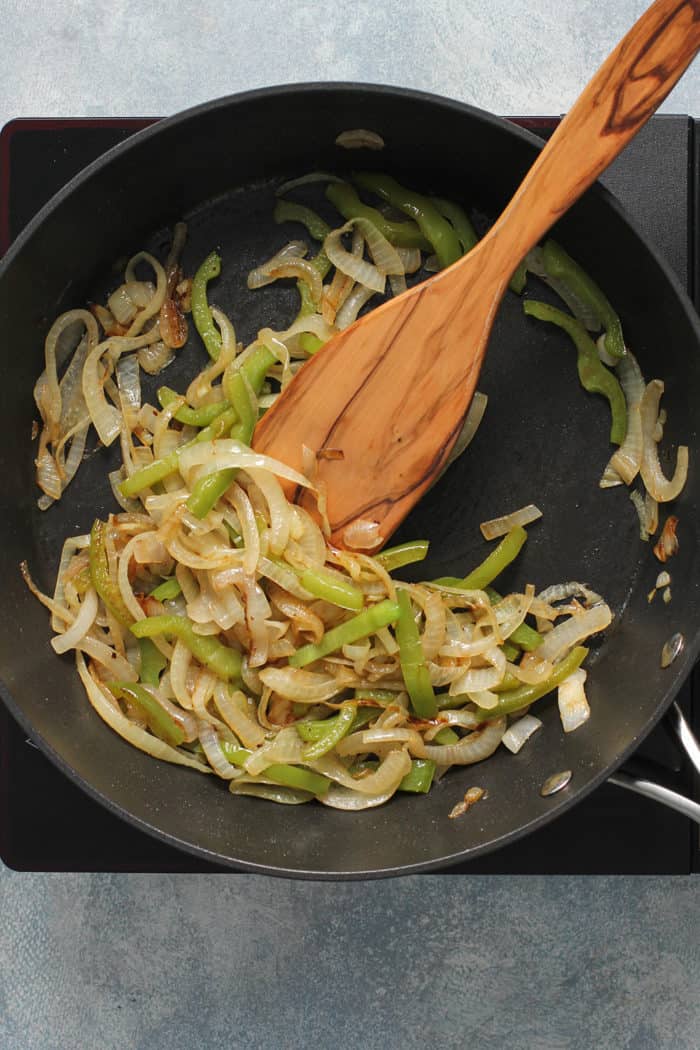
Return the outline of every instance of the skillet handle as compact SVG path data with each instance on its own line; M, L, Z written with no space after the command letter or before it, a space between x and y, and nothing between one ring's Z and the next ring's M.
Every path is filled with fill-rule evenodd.
M683 814L700 825L700 804L652 780L631 775L623 771L619 771L608 778L608 782L635 792L659 802ZM697 774L700 775L700 747L678 703L674 701L669 710L667 718L682 750L694 768Z

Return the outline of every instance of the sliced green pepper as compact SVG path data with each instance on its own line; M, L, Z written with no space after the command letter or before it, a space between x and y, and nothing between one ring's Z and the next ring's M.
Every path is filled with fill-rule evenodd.
M463 253L467 253L478 243L478 235L465 210L459 205L448 199L436 197L431 197L432 202L438 210L452 225L460 241Z
M459 742L460 738L458 734L449 726L445 726L433 737L433 742L439 745L453 745Z
M428 669L424 656L417 625L414 619L410 596L406 590L400 589L397 594L397 598L400 614L396 627L396 637L399 647L399 658L404 681L414 711L420 718L433 718L437 711L437 704Z
M192 284L192 317L196 328L210 356L214 361L218 358L222 345L222 339L214 321L207 297L207 287L210 281L220 275L221 269L221 259L217 252L212 252L204 261L196 272Z
M543 264L549 276L563 281L585 305L589 307L597 318L601 327L605 329L605 348L612 357L621 358L625 352L625 346L620 319L605 295L596 283L564 249L552 239L548 239L543 246Z
M107 523L97 519L93 523L90 535L89 554L89 566L91 581L97 593L116 620L124 627L130 627L134 620L126 605L122 596L117 582L110 575L106 544Z
M402 780L399 785L397 790L412 793L427 793L430 789L436 769L436 763L428 759L413 759L411 762L411 769Z
M195 633L192 622L185 617L163 614L136 621L130 629L137 638L148 638L162 635L173 636L182 641L196 659L219 677L227 681L239 679L242 660L240 653L219 641L216 637L209 635L199 635Z
M107 684L110 690L117 699L126 697L136 704L139 709L143 714L149 728L155 735L173 747L177 747L183 743L185 734L182 728L151 694L147 689L135 683L119 682Z
M159 601L163 601L172 600L181 594L181 587L176 577L172 576L164 580L150 592L150 595Z
M200 428L208 426L223 412L230 407L227 401L223 400L195 408L188 405L181 406L175 413L173 418L184 425L188 425ZM166 408L181 396L167 386L163 386L157 390L157 396L161 407Z
M451 225L441 214L429 198L405 188L390 176L376 173L361 173L355 176L355 180L361 187L374 193L415 220L420 230L432 246L441 267L446 267L457 261L462 254L459 238Z
M587 391L602 394L610 403L611 417L610 441L618 445L622 444L625 438L627 429L627 411L625 397L619 382L613 374L601 361L595 344L581 322L570 315L546 303L534 300L525 300L523 306L525 314L556 325L564 329L575 343L578 353L578 371L581 384Z
M325 794L332 782L326 777L302 767L279 763L268 766L260 776L282 785L308 791L316 796ZM220 747L226 759L232 764L242 768L253 752L226 741L220 740Z
M341 608L359 612L364 607L364 595L361 589L354 584L350 580L346 580L322 568L302 570L299 577L301 585L314 596Z
M386 599L373 606L369 607L347 621L327 631L319 643L312 643L298 649L289 659L289 664L294 667L303 667L336 651L346 644L351 644L371 635L383 627L396 622L400 614L398 603Z
M299 723L296 727L299 734L307 743L302 752L302 759L307 762L318 759L333 749L339 741L349 733L353 725L357 711L357 703L351 702L343 705L337 714L323 720Z
M522 623L510 635L508 641L516 646L520 649L527 651L533 651L539 647L542 643L543 639L542 635L526 623ZM492 605L494 605L503 600L502 595L491 587L487 586L485 591Z
M150 638L142 638L138 640L140 655L140 679L144 684L157 687L160 682L160 675L167 665L167 660L157 648Z
M326 197L347 221L357 218L364 218L371 222L390 243L398 247L431 251L433 246L414 222L398 222L387 219L380 211L362 202L353 187L347 183L330 183L326 190Z
M428 553L429 545L429 540L415 540L384 549L373 557L389 572L391 572L403 566L424 560Z
M466 590L483 590L515 560L527 539L527 533L524 528L517 526L510 530L483 562L464 578L463 585Z
M438 578L433 581L436 585L458 590L484 590L490 595L488 585L514 561L527 539L527 531L523 528L517 525L508 533L482 563L464 578L460 578L449 576ZM500 597L495 600L501 601Z
M227 412L214 421L212 428L226 415L226 422L231 428L231 436L248 444L251 440L256 420L253 415L252 408L243 379L239 372L227 370L223 379L225 392L231 402L236 399L230 410L231 416ZM188 510L196 517L202 519L213 508L232 483L236 475L235 467L205 475L196 482L187 503ZM267 372L275 359L274 353L262 344L247 359L240 368L256 395L260 393Z
M371 700L383 705L394 703L398 694L390 690L360 687L355 689L354 694L356 699L361 700Z
M522 685L517 688L500 693L497 706L488 709L476 708L475 717L481 722L491 720L505 715L514 713L538 700L546 695L559 685L579 667L590 650L584 647L578 646L571 651L555 668L551 676L543 682L536 685Z
M273 214L274 221L278 224L286 222L297 222L305 226L311 236L322 244L332 229L319 214L307 206L282 198L278 198Z

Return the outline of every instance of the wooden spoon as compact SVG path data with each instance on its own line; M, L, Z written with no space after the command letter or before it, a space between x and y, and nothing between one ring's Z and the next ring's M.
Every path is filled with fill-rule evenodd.
M541 153L498 221L471 252L446 270L377 308L331 339L302 369L255 429L254 447L300 470L305 446L317 454L317 476L326 490L332 541L341 546L357 546L344 531L355 521L378 523L370 549L381 547L440 473L456 440L476 386L494 317L511 275L522 258L624 148L660 104L700 49L700 0L658 0L640 18L589 83Z

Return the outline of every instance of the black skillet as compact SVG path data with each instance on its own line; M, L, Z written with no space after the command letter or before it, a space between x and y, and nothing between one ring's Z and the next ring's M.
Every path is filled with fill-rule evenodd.
M692 406L700 402L700 324L677 280L607 192L595 186L557 227L557 237L596 277L622 315L626 336L646 375L666 381L666 445L690 444L691 468L687 488L676 504L682 549L672 563L672 604L646 601L660 566L638 537L636 516L624 489L601 491L596 482L609 455L605 405L579 389L572 349L558 332L525 320L519 299L509 293L500 311L480 386L490 397L486 419L471 447L406 522L396 540L423 535L431 539L431 555L412 578L464 572L486 553L478 522L533 500L545 511L505 586L579 579L603 593L616 611L615 622L588 659L591 721L565 738L552 697L538 706L546 725L516 757L502 749L485 764L453 771L425 797L398 796L384 807L353 816L312 804L288 808L229 795L221 782L157 762L128 746L101 722L86 700L71 659L52 654L47 614L25 590L17 566L25 557L41 586L51 589L62 539L87 529L95 515L113 508L105 476L114 454L100 449L90 456L62 502L44 514L37 510L32 464L32 386L42 366L43 337L54 315L118 284L114 263L142 247L164 252L170 226L184 215L190 227L184 263L189 273L214 246L223 252L224 270L213 297L234 318L239 338L248 341L263 324L280 325L296 311L294 287L247 291L245 273L300 230L273 225L274 188L285 178L318 169L384 168L413 186L458 199L484 218L498 214L542 145L533 135L490 115L434 96L394 88L323 84L256 91L213 102L147 128L93 164L56 196L20 236L0 266L0 327L5 345L0 401L5 437L0 451L3 509L0 527L4 589L0 610L2 696L17 719L48 756L88 793L134 825L213 862L260 872L308 877L368 877L433 869L496 848L553 818L611 774L662 716L699 653L697 432ZM338 132L359 126L379 132L387 145L381 153L351 154L333 145ZM170 385L182 386L204 360L194 337L167 374ZM446 815L471 784L485 787L489 797L460 820ZM660 669L660 648L675 631L684 635L684 649L670 668ZM564 769L573 772L569 787L546 799L539 792L545 778ZM545 294L531 278L529 294Z

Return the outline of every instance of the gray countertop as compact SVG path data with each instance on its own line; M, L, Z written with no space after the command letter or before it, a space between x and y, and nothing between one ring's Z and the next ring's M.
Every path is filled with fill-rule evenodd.
M226 1047L395 1047L432 1046L553 1050L580 1048L697 1050L700 1045L700 882L695 878L415 877L370 884L293 883L250 876L29 875L0 870L0 1048L11 1050ZM17 116L163 115L232 91L282 82L341 79L398 84L434 91L501 113L542 114L567 110L593 70L646 5L639 0L391 0L334 4L329 2L196 4L135 3L131 0L66 0L38 5L26 0L2 4L0 125ZM693 67L664 104L663 111L700 113L700 65Z

